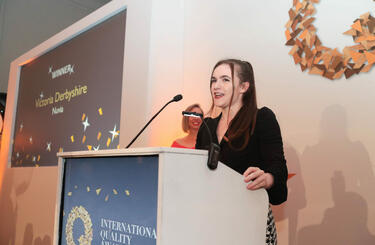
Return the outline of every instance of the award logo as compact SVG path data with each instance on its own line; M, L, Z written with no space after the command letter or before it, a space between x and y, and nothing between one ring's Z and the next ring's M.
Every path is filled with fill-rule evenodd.
M316 12L315 4L319 3L320 0L294 0L292 8L288 11L289 15L289 19L286 25L286 29L285 34L287 41L285 45L292 47L289 53L293 58L295 64L299 64L302 72L309 69L309 74L316 74L331 80L339 79L344 75L347 80L352 75L369 72L375 64L375 18L368 12L362 15L354 21L349 30L342 34L352 36L355 45L345 47L341 53L337 48L325 47L320 40L317 33L317 29L313 24L316 18L312 17Z
M74 223L77 219L81 219L84 225L84 234L80 236L78 240L80 245L91 245L91 244L93 237L92 222L89 214L85 208L81 206L74 206L69 214L66 225L66 240L68 245L76 245L76 244L73 237Z

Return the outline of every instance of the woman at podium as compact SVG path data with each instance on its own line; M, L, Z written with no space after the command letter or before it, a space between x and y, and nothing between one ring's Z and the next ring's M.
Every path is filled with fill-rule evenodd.
M183 117L182 120L182 128L185 133L187 133L188 134L184 137L176 139L172 144L171 147L183 148L187 148L194 149L195 147L196 139L198 131L202 122L203 121L199 118L195 117ZM203 115L203 111L199 104L192 104L185 109L185 111L190 112L195 112Z
M209 130L212 137L213 143L219 144L220 149L219 161L220 161L244 176L245 185L248 190L255 190L261 188L265 188L268 194L270 203L276 205L286 201L287 197L287 187L286 183L288 174L281 135L280 128L275 115L269 108L265 107L258 109L257 105L255 84L252 66L249 62L235 59L226 59L218 62L214 67L211 77L210 86L212 101L210 112L217 108L221 109L220 115L214 118L210 117L204 119L208 126L209 131L203 126L199 129L196 142L196 149L208 149L210 142ZM271 209L269 209L267 224L266 239L266 244L277 244L277 238L274 220Z

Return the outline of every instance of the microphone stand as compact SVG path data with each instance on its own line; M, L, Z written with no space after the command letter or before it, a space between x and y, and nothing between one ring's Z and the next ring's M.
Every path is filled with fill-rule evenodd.
M155 114L141 130L133 139L125 148L129 148L139 136L145 129L162 110L168 105L173 102L176 102L182 99L183 98L181 94L177 94L179 95L174 96L174 98L167 103Z
M183 111L182 114L184 116L193 117L197 117L201 118L204 125L208 132L210 142L210 146L208 150L208 156L207 165L209 169L214 170L217 168L220 151L220 146L214 143L213 140L212 135L207 124L203 118L203 114L198 113L194 112Z

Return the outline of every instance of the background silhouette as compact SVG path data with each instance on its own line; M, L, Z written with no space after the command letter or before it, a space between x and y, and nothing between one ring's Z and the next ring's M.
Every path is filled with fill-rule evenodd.
M307 206L302 212L300 218L304 220L304 225L310 221L313 224L300 228L298 234L298 244L310 245L315 244L375 244L374 236L368 230L368 216L374 218L375 198L373 191L375 180L369 155L362 143L358 141L350 141L348 134L348 126L345 108L339 105L333 105L326 108L323 112L320 125L320 138L317 144L306 148L301 157L301 168L306 189Z

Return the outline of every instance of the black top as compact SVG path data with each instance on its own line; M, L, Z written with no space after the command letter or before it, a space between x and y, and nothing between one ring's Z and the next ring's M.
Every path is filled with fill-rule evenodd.
M256 123L254 132L250 137L248 144L244 149L240 151L230 148L228 142L223 139L220 143L220 152L219 161L220 161L239 173L243 174L247 168L251 166L258 167L268 173L272 174L274 178L274 183L272 187L267 190L269 197L269 202L274 205L280 204L287 200L287 183L288 172L284 155L282 139L279 125L273 112L268 107L264 107L258 110ZM196 149L209 149L210 141L208 132L203 123L202 124L197 134ZM214 143L218 144L218 140L216 132L221 115L216 118L204 118L210 130ZM243 139L234 139L232 145L239 147Z

